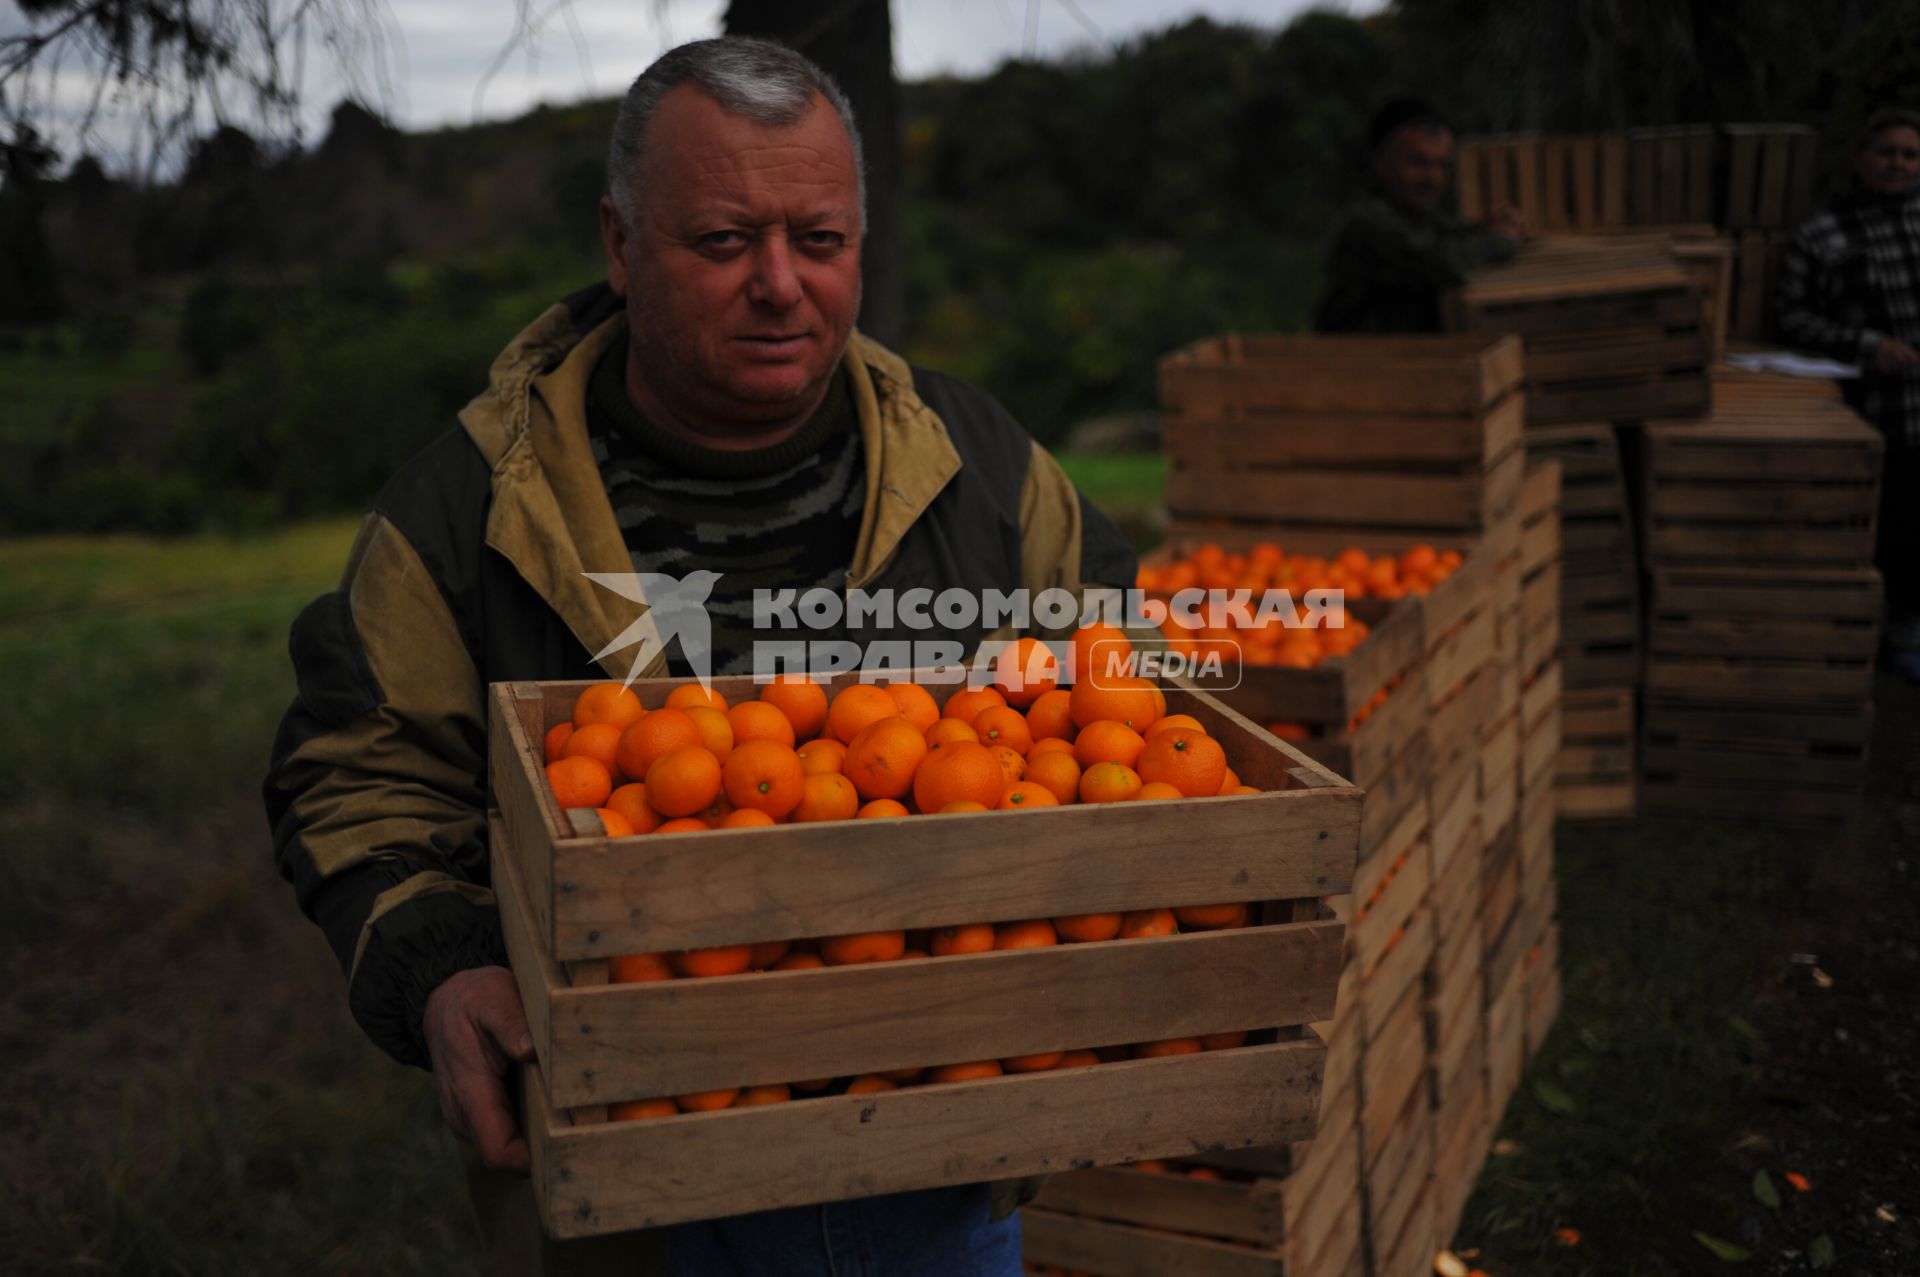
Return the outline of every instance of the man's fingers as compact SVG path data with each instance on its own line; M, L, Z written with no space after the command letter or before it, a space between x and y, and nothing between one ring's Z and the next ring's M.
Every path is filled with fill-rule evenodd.
M459 1104L470 1127L472 1140L483 1163L491 1168L524 1171L528 1166L528 1152L525 1140L521 1138L507 1099L505 1089L498 1078L482 1074L468 1074L457 1083Z
M534 1059L534 1045L516 988L506 996L486 1000L476 1009L475 1020L497 1046L511 1059L523 1063Z

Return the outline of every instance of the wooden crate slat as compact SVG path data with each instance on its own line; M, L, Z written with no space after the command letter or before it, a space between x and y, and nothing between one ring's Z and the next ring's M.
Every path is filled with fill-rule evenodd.
M1211 1147L1238 1147L1294 1141L1312 1132L1324 1047L1315 1039L1303 1039L1181 1057L1127 1061L1077 1069L625 1122L567 1127L547 1104L537 1066L528 1066L524 1091L537 1201L552 1233L560 1238L659 1226L699 1218L932 1187L1189 1153ZM1008 1141L1008 1112L1020 1112L1020 1139Z
M1264 467L1323 466L1356 471L1369 466L1486 466L1518 443L1524 425L1525 401L1518 393L1510 394L1480 415L1375 415L1328 412L1312 414L1244 406L1194 393L1162 418L1165 451L1176 465L1200 468L1230 466Z
M1181 1175L1122 1169L1091 1169L1050 1177L1033 1203L1035 1208L1273 1247L1285 1240L1284 1197L1279 1181L1259 1181L1249 1184L1191 1179Z
M1220 402L1230 393L1238 404L1259 404L1292 412L1470 414L1483 410L1520 385L1523 358L1518 341L1503 337L1419 336L1291 336L1256 334L1229 334L1200 341L1161 360L1159 372L1163 407L1184 412L1190 394L1201 394L1200 402Z

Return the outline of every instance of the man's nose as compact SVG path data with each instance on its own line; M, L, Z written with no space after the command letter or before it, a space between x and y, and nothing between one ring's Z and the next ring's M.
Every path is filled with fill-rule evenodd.
M749 281L749 297L756 303L780 309L790 308L798 304L802 296L802 289L794 264L791 245L782 236L766 236L759 240L755 250L753 275Z

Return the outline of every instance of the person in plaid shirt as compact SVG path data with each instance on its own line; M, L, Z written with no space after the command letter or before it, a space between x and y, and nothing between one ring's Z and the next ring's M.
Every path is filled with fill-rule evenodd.
M1875 560L1885 580L1888 617L1886 635L1892 665L1910 678L1920 680L1920 578L1914 558L1920 547L1920 251L1920 112L1889 107L1873 114L1853 158L1858 188L1801 225L1784 251L1775 298L1777 335L1790 346L1860 365L1861 377L1844 385L1849 402L1884 434L1887 446Z

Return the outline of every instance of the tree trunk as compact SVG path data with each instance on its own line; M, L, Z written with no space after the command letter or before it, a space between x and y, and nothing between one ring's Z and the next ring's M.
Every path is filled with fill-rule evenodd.
M815 61L841 86L851 103L862 135L867 175L867 220L863 253L863 300L859 323L862 332L897 350L905 331L905 285L898 94L893 75L889 0L839 0L829 5L800 5L788 0L730 0L724 17L727 34L766 37L788 45Z

